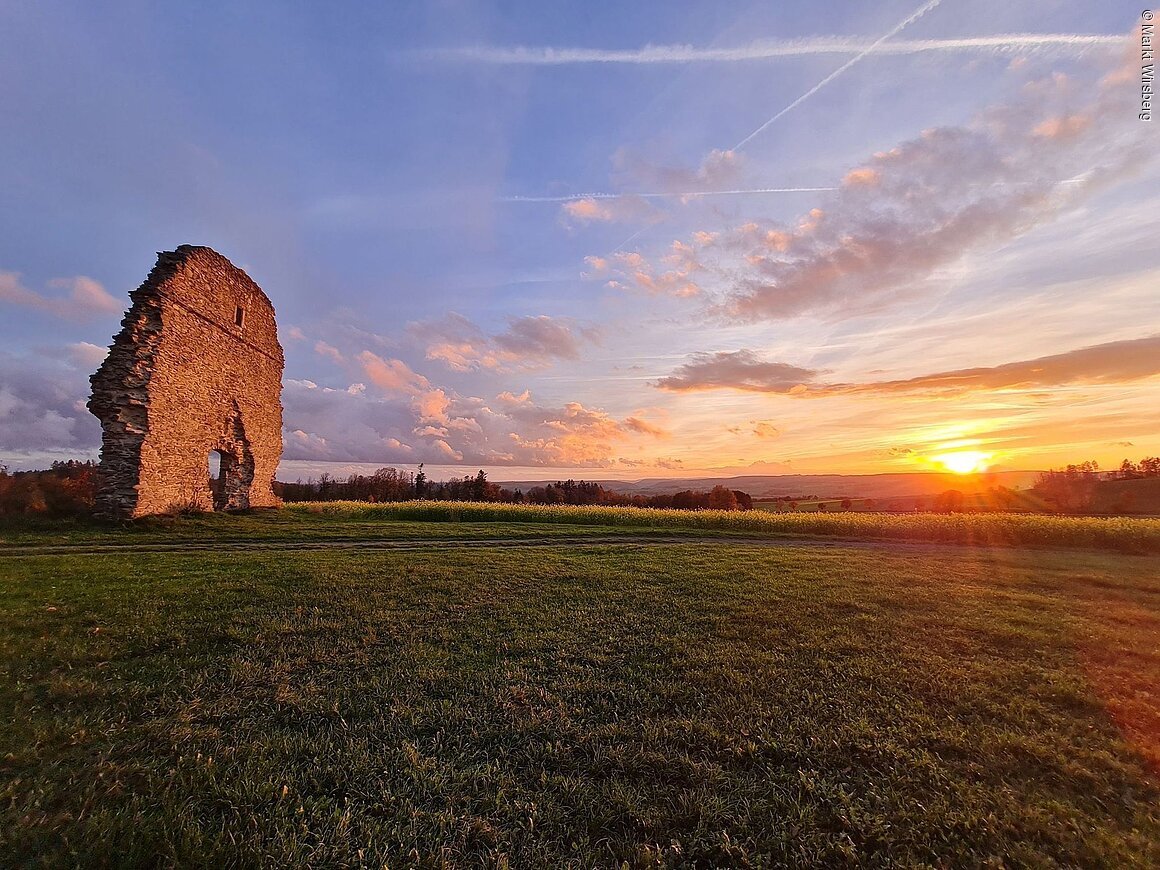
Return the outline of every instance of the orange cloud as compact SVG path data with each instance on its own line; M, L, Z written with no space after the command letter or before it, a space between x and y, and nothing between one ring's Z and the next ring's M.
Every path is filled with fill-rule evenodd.
M665 438L669 437L670 433L662 427L653 424L639 417L631 416L625 419L624 424L626 428L637 433L644 434L659 438Z
M1052 139L1065 139L1074 137L1085 131L1091 124L1091 118L1086 116L1074 114L1048 118L1034 128L1033 132L1035 136Z
M689 361L655 384L659 388L672 391L693 391L719 389L810 397L859 393L966 392L1011 389L1039 389L1081 383L1125 383L1160 375L1160 334L1139 339L1112 342L1052 355L994 366L945 371L906 379L860 383L818 383L819 371L762 359L751 350L694 355Z
M614 212L594 199L587 198L564 203L561 208L562 212L569 218L579 223L585 223L597 221L612 221L615 217Z
M989 367L979 367L941 372L907 379L852 385L832 385L819 388L821 392L851 392L971 391L1013 389L1043 388L1080 383L1124 383L1160 375L1160 334L1144 338L1106 343L1063 353Z
M377 386L385 391L416 395L430 387L430 382L424 377L416 373L402 361L397 359L385 360L370 351L364 351L356 357L368 379Z
M630 194L623 195L603 195L599 197L591 196L569 201L562 204L560 215L562 222L567 226L583 225L591 223L608 222L641 221L656 222L662 215L642 197Z
M870 167L862 167L849 171L842 181L842 186L874 186L879 182L880 178L879 172L875 169Z
M696 259L693 249L679 242L675 242L665 259L677 267L656 272L639 252L624 252L616 255L615 260L623 268L620 274L626 281L610 281L609 286L618 289L626 289L631 286L656 295L669 295L679 298L687 298L699 295L702 288L689 276L703 267Z
M503 371L543 369L559 359L578 360L583 343L599 340L599 331L593 327L580 325L567 318L554 318L546 315L513 317L508 319L508 327L500 333L488 335L469 319L453 312L441 319L409 324L408 331L412 336L428 343L425 357L441 362L453 371L464 372L482 370Z

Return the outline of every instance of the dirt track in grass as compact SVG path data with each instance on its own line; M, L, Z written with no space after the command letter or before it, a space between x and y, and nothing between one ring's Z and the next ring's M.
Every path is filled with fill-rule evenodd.
M908 552L917 554L980 549L979 545L953 543L801 537L738 537L689 534L642 535L624 534L513 538L509 537L472 537L457 539L416 538L408 539L386 539L378 538L289 541L283 540L263 540L147 542L143 541L121 544L95 544L88 542L66 544L0 546L0 558L63 555L81 556L111 554L154 553L184 554L231 552L235 553L293 551L399 551L501 548L565 548L725 546L755 548L879 548L893 553Z

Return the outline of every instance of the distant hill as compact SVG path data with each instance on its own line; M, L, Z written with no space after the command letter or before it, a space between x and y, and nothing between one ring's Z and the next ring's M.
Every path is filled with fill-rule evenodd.
M1002 486L1011 489L1024 489L1034 484L1040 471L1006 471L973 475L929 472L893 473L862 475L747 475L730 477L680 478L655 478L630 481L597 479L592 481L607 489L626 494L654 495L671 494L684 490L707 490L719 485L746 492L755 498L770 498L814 495L824 498L875 498L933 497L952 488L967 494L984 491L991 487ZM526 490L547 483L542 481L503 481L499 484L505 488Z

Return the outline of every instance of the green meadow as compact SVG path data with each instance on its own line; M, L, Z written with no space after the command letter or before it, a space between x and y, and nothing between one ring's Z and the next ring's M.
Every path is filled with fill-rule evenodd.
M683 528L662 514L482 514L496 506L329 506L238 516L181 517L118 527L35 523L0 530L0 765L0 863L6 866L337 866L512 867L1031 866L1144 867L1160 865L1160 561L1150 544L1156 529L1101 526L1069 547L1059 527L1035 537L1021 525L946 531L935 516L925 539L910 525L905 539L876 527L761 526L753 519L692 516Z

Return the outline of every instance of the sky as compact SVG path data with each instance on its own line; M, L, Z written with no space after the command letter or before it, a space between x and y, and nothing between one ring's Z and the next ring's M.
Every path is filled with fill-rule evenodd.
M1156 121L1141 120L1141 5L1124 2L956 0L861 2L474 2L295 4L264 2L0 2L0 463L15 469L98 455L100 427L85 408L89 381L159 250L208 244L245 270L272 298L285 351L283 480L424 462L435 476L487 470L492 479L656 477L708 473L869 473L957 468L1035 469L1160 454L1160 152Z

